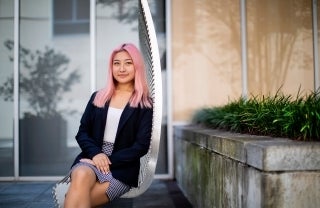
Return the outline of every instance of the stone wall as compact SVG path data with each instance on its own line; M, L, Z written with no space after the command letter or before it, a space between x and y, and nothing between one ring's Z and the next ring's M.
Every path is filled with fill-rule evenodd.
M312 208L320 207L320 142L307 142L295 141L283 138L275 138L269 137L238 134L216 130L207 129L197 126L176 126L174 129L174 139L175 177L179 186L190 201L197 208L212 207L223 208L236 208L240 207L247 208L265 208L269 207L290 208Z

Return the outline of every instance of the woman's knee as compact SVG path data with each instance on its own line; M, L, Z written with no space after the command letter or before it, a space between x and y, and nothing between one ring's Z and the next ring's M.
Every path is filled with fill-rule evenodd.
M71 174L71 180L73 181L77 181L84 182L89 180L90 178L95 181L95 176L94 172L90 167L84 166L80 166L75 168L74 169Z

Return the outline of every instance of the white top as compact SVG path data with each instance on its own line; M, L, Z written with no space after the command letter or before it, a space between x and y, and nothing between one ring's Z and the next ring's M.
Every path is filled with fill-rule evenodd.
M109 106L107 118L106 125L104 133L104 141L112 143L114 143L118 127L121 115L123 111L123 109L114 108Z

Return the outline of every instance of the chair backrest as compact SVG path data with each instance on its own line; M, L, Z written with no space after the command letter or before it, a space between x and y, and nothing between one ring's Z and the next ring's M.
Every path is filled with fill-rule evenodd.
M162 113L162 83L161 70L159 50L154 26L149 6L147 0L140 0L139 5L139 31L140 47L145 59L147 74L151 96L153 101L153 110L152 133L150 147L148 152L145 156L140 159L140 165L139 184L137 188L133 188L122 197L126 198L130 198L138 196L145 192L151 184L153 180L155 172L158 156L160 140L161 131Z

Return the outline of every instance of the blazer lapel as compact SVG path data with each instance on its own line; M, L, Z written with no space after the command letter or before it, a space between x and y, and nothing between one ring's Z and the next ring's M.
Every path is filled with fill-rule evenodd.
M134 108L130 107L129 102L124 109L124 110L120 118L119 124L118 126L117 135L118 133L124 126L124 125L129 118L132 114L134 112Z

